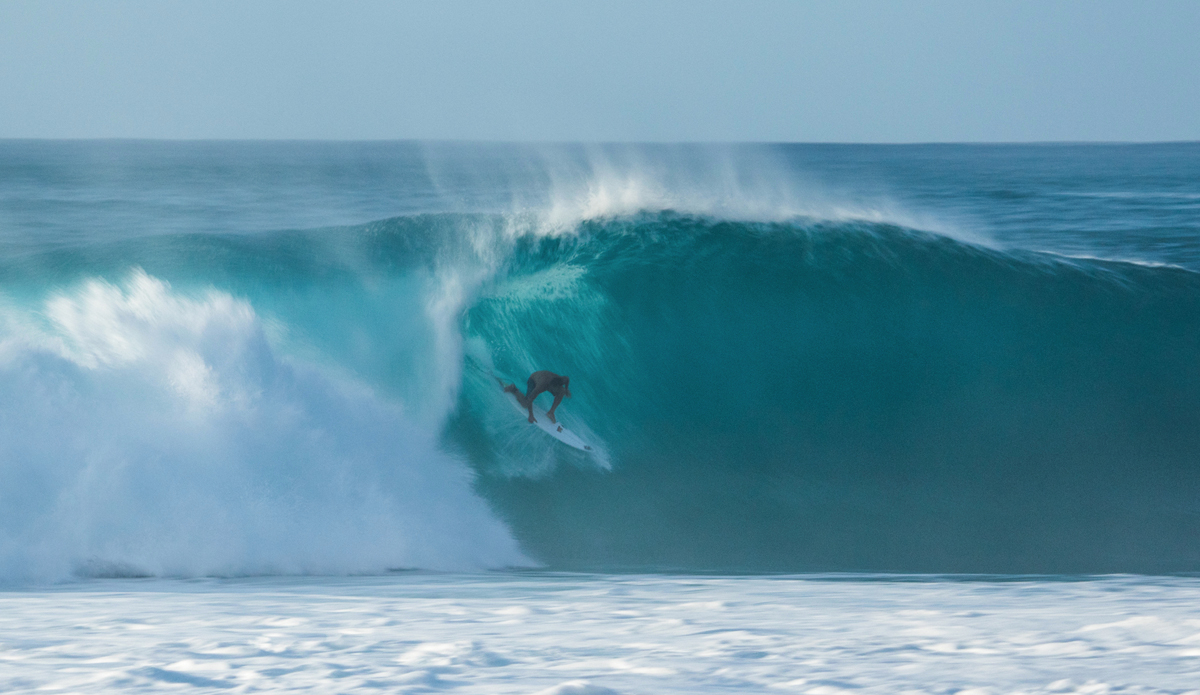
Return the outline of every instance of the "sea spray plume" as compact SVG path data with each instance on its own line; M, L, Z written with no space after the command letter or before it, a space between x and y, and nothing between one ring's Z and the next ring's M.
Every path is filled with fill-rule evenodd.
M785 158L779 146L679 145L647 146L595 145L584 148L583 166L572 169L562 158L546 153L554 193L544 219L552 226L569 226L584 221L666 211L725 220L753 222L778 222L798 220L889 224L935 233L972 244L995 245L980 229L939 216L904 208L883 190L853 192L832 187Z
M399 406L380 399L364 387L278 355L265 337L261 321L248 303L216 290L197 297L179 296L166 283L136 271L119 286L95 279L45 301L40 311L5 305L0 342L0 382L5 393L0 424L0 581L54 580L75 572L167 575L379 572L391 567L466 569L525 563L506 530L471 491L471 475L460 462L440 451L429 433L411 424Z
M444 200L457 200L459 209L509 214L518 232L553 236L574 234L583 221L666 211L733 220L774 222L798 219L892 224L935 233L973 244L996 245L978 222L916 210L895 201L886 188L865 185L853 190L827 183L788 156L787 145L660 144L524 145L427 143L421 148L429 178Z

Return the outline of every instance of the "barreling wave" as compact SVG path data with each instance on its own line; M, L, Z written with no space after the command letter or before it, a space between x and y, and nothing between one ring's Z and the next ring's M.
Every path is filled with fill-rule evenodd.
M244 236L171 235L8 258L0 266L8 293L0 374L10 394L4 427L5 477L0 553L5 566L134 567L151 573L369 571L395 566L454 568L540 563L553 568L759 571L874 570L946 572L1151 572L1200 570L1200 341L1200 276L1189 271L998 250L864 216L746 220L717 211L685 212L635 209L553 217L494 214L433 214L390 219L355 227ZM490 374L520 378L541 367L570 375L575 396L560 409L561 419L599 445L599 456L567 449L516 419Z
M522 374L543 365L571 375L575 398L563 412L585 423L607 444L615 469L599 475L569 449L513 450L482 369L469 369L453 433L485 473L481 485L530 553L554 566L578 568L673 568L721 570L884 570L938 572L1156 572L1200 569L1200 427L1200 276L1190 271L993 250L884 223L806 220L751 223L662 212L583 222L572 237L519 238L505 272L466 310L464 333L505 373Z

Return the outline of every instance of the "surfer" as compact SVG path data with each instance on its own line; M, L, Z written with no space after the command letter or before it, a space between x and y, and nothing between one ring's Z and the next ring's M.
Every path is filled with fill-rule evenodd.
M504 391L515 395L522 406L526 407L529 411L528 422L536 423L533 413L533 403L537 396L544 392L548 392L554 396L553 404L546 413L552 423L557 424L554 413L564 396L572 397L569 387L569 377L558 375L542 369L531 374L527 381L527 391L523 396L515 384L510 384L504 387Z

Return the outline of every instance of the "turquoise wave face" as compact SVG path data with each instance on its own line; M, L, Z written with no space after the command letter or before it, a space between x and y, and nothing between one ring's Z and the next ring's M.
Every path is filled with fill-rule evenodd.
M806 222L754 224L662 214L583 224L575 236L519 239L506 269L465 312L468 366L451 436L473 457L482 487L531 553L554 566L766 570L875 570L991 572L1167 571L1200 566L1196 547L1200 398L1200 277L1187 271L1003 253L886 225ZM578 453L521 433L483 373L491 367L520 378L537 367L571 375L575 397L559 411L572 427L587 426L612 456L613 472L597 473Z

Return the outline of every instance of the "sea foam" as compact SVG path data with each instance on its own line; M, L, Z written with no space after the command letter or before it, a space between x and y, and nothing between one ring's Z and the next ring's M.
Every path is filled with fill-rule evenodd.
M27 307L8 301L0 325L0 476L8 482L0 490L0 580L55 580L74 574L169 575L374 572L399 567L470 569L527 563L506 529L471 490L471 475L463 462L437 448L436 435L407 417L402 406L345 377L281 354L268 340L263 321L248 302L216 290L185 297L162 281L137 270L119 285L95 278Z

